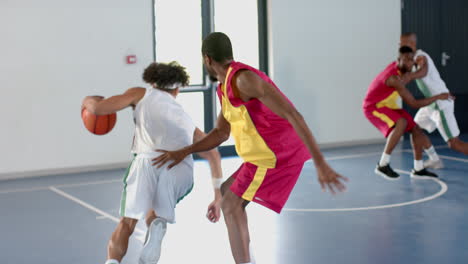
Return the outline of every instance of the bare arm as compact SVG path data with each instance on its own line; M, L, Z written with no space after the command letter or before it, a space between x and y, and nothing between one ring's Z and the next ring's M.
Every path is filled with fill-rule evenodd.
M216 127L207 134L204 138L197 142L185 148L188 154L210 150L220 145L228 139L230 134L230 125L221 113L217 117Z
M392 76L387 79L386 84L391 87L394 87L402 98L404 102L413 108L420 108L431 104L437 100L445 100L450 99L451 95L447 93L440 94L429 98L420 99L416 100L413 96L403 84L403 82L396 76Z
M218 146L229 138L230 130L230 125L221 113L218 116L216 127L208 133L208 135L199 141L193 144L176 151L156 150L157 151L165 153L154 159L153 160L153 165L161 167L170 160L174 161L167 168L171 168L179 163L188 155L194 153L207 151L212 149Z
M221 181L223 176L222 175L221 162L221 158L219 153L217 149L211 149L211 150L203 152L198 153L200 156L208 161L210 166L212 179L214 184L215 200L221 198L221 194L220 189L217 183ZM196 128L194 134L194 143L201 141L203 138L207 136L207 135L198 128Z
M291 124L310 152L312 154L315 165L318 171L319 180L324 190L326 185L334 194L336 188L339 192L345 189L344 185L339 181L347 179L338 174L327 164L311 131L308 127L303 117L272 84L265 81L256 74L250 71L240 71L234 78L233 83L238 90L241 97L245 99L257 98L259 100L276 114L285 119Z
M145 88L136 87L128 89L124 94L113 96L106 99L100 96L87 96L83 101L82 106L92 113L98 115L105 115L109 114L114 113L125 108L129 106L135 106L138 102L144 96L145 92Z
M405 74L402 79L403 80L403 84L405 85L411 81L418 79L424 78L427 75L428 71L427 58L424 56L419 56L416 58L416 62L417 70L414 72L410 72Z

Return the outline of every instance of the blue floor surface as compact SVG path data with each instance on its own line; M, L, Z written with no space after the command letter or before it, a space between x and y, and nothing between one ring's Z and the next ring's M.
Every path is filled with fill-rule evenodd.
M347 192L334 196L322 192L316 179L315 170L311 162L306 163L300 179L282 213L277 215L257 205L249 205L249 226L258 264L358 263L363 264L423 264L468 264L468 157L448 149L440 138L434 137L433 142L447 167L437 171L441 180L412 180L407 173L412 169L413 161L408 142L403 142L392 156L392 167L401 171L401 178L396 181L387 181L373 172L383 148L383 144L325 150L324 154L332 167L350 179ZM107 241L116 225L124 170L110 171L14 180L0 182L0 262L7 264L35 263L62 264L105 263ZM224 223L210 224L204 218L205 210L211 198L209 183L209 170L205 162L197 162L195 170L195 190L177 207L178 223L169 227L171 231L164 242L161 264L176 263L234 263L231 258ZM131 239L128 253L122 263L136 263L145 229L144 223L139 223L138 230ZM226 177L235 170L240 162L238 158L223 159L223 170Z

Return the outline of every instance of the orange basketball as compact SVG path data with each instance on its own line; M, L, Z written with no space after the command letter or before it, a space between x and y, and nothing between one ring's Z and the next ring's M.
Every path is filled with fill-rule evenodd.
M102 115L98 116L90 112L85 109L83 109L81 114L83 122L88 131L89 131L94 134L99 135L103 135L108 133L112 130L115 125L116 121L116 113L114 113L107 115Z

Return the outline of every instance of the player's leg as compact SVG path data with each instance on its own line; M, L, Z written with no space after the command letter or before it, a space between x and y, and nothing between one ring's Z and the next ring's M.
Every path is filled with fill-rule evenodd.
M447 142L450 148L465 155L468 155L468 143L463 141L458 137L454 137L454 138L449 139L449 141Z
M375 173L389 180L393 180L399 178L399 174L397 173L390 167L391 155L394 149L400 141L401 138L406 130L407 122L404 118L400 118L396 120L396 121L391 131L388 135L385 147L380 160L375 170Z
M139 261L140 264L154 264L158 262L161 254L162 244L163 239L167 230L167 223L175 223L175 208L178 202L190 192L193 186L193 165L183 162L169 170L163 167L151 177L157 181L152 206L153 209L147 215L146 220L148 227L145 243L142 249Z
M422 159L423 147L426 135L423 132L415 123L411 130L411 141L413 150L414 158L414 168L411 173L411 177L416 178L437 178L437 175L427 170L424 166L423 160Z
M165 235L167 228L167 221L164 219L156 216L156 214L151 213L146 217L148 228L146 235L145 240L140 256L139 260L139 264L154 264L158 263L160 257L161 251L162 241Z
M436 118L437 126L439 132L448 144L450 148L465 155L468 155L468 143L461 140L459 138L460 131L454 114L453 106L446 109L439 110L439 114Z
M238 263L254 263L253 253L250 246L250 240L247 216L245 209L249 202L241 198L237 195L233 193L230 189L236 179L237 175L244 173L247 167L244 163L238 170L221 185L221 191L223 198L221 208L222 209L228 233L232 254L237 264Z
M122 217L117 227L113 233L109 241L107 249L108 254L107 255L107 261L106 263L110 264L114 264L120 263L122 259L125 255L127 251L129 239L133 232L138 221L137 219L128 218L126 217Z
M156 212L152 209L150 209L145 218L145 222L147 227L149 227L152 221L157 218Z
M147 194L151 192L146 181L141 177L143 165L140 158L136 156L128 167L124 177L124 187L121 198L120 211L121 219L117 227L110 238L108 245L108 261L105 263L119 263L126 253L128 246L129 238L133 232L137 223L138 219L142 218L148 210L150 205L151 200L149 200Z
M380 108L366 109L365 108L364 113L367 118L387 139L385 147L381 157L375 169L375 173L387 179L392 180L399 178L399 174L394 171L390 166L391 156L392 152L399 142L406 129L407 125L406 119L401 117L401 115L398 111L385 107Z
M433 119L434 113L436 110L431 106L427 106L419 109L415 116L414 120L418 125L421 129L425 130L429 133L431 133L437 128L435 123ZM444 166L430 140L428 136L424 133L423 142L423 146L424 152L428 155L429 159L424 162L424 167L427 168L440 169Z
M249 248L250 240L247 217L245 208L249 202L241 198L228 189L223 194L222 206L221 206L228 231L232 254L236 263L236 264L243 263L251 263Z
M108 249L108 257L116 259L120 261L127 249L130 235L133 233L138 220L143 218L151 208L153 197L155 183L155 179L148 174L149 169L153 167L149 158L142 154L138 154L134 159L128 169L125 177L124 178L124 188L122 194L120 209L120 214L122 218L116 230L112 235Z
M390 133L387 139L387 141L384 150L384 154L391 155L393 151L399 142L400 142L401 138L405 132L407 125L407 121L403 118L399 118L395 123L395 125L393 129ZM381 161L380 165L385 165L389 163L382 163Z

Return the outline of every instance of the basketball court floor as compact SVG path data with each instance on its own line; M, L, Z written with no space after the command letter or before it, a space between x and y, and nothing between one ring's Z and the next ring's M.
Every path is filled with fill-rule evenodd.
M402 143L392 157L392 166L402 174L398 181L387 181L373 172L382 150L383 144L324 150L324 154L334 168L350 179L347 192L334 196L320 190L312 162L307 162L297 185L281 215L277 215L255 204L248 205L249 221L254 252L258 264L305 264L314 263L405 264L413 263L436 264L445 263L456 264L468 263L468 158L447 148L440 138L434 137L433 142L447 167L438 171L441 180L411 180L408 174L412 167L412 156L408 142ZM124 170L109 171L13 180L0 182L0 262L7 264L35 263L62 264L105 263L107 241L116 225ZM179 204L177 210L177 223L169 226L163 245L160 264L208 263L212 264L233 263L224 223L211 224L205 217L206 209L212 198L209 168L206 162L200 161L195 164L195 187L192 193ZM130 246L124 264L137 263L138 257L145 231L144 224L140 223L130 241ZM224 158L222 164L225 178L235 171L241 162L239 158ZM468 134L461 138L468 141Z

